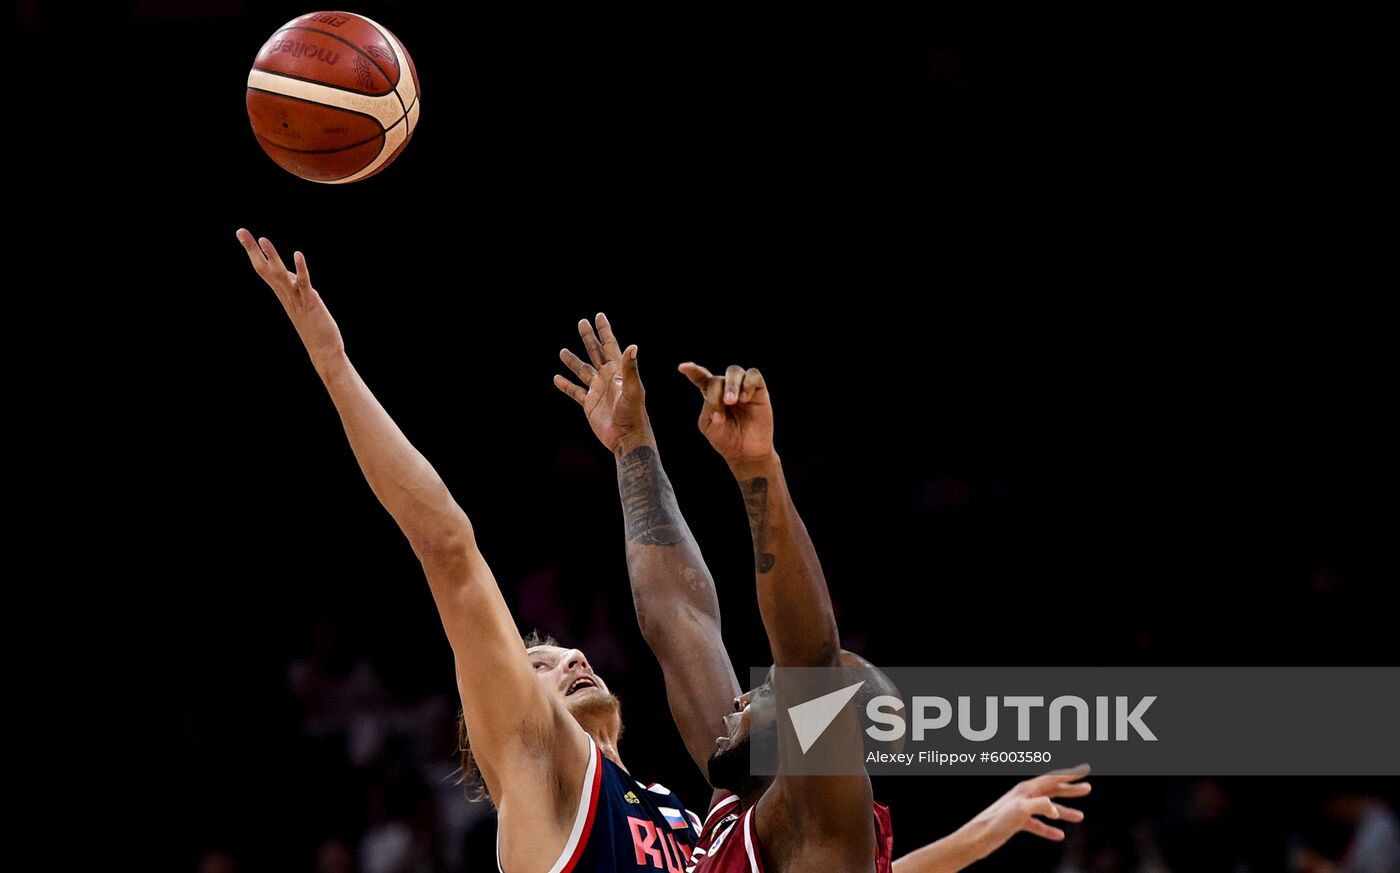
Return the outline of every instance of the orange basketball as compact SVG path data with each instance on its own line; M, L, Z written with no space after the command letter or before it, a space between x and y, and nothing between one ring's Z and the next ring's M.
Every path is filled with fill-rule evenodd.
M419 87L415 67L402 43L387 29L365 17L345 12L316 12L296 18L279 29L260 50L248 78L246 104L253 130L264 151L285 170L308 180L326 183L350 183L376 174L396 159L411 137L419 117Z

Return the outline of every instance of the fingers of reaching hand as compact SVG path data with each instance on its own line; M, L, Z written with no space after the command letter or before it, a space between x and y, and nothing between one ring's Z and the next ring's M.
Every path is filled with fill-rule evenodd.
M559 356L561 361L581 380L584 386L591 386L596 374L594 367L585 362L569 349L561 349Z
M1022 782L1019 787L1023 787L1027 795L1037 795L1054 794L1064 787L1078 788L1074 781L1084 778L1090 771L1089 765L1082 764L1074 768L1047 773ZM1072 793L1058 796L1080 796L1080 793ZM1082 793L1088 793L1087 788Z
M1084 813L1077 809L1060 804L1057 804L1057 809L1062 820L1073 823L1078 823L1084 821Z
M737 365L730 365L726 370L724 381L724 387L723 402L727 405L733 405L739 403L739 394L745 374L745 369Z
M309 273L304 255L299 251L294 251L294 263L296 267L295 285L303 292L309 292L312 288Z
M581 319L578 325L578 331L584 342L586 350L594 368L601 368L606 361L603 356L601 344L594 332L592 324L586 319Z
M620 361L622 356L621 349L618 342L613 333L607 316L600 311L595 318L598 331L598 336L601 341L603 358L604 362Z
M710 426L722 422L723 416L724 395L726 380L719 377L712 377L704 388L705 402L701 418L701 427L703 431Z
M259 275L263 275L268 266L266 255L262 251L251 234L246 229L240 228L236 231L236 236L249 258L252 265Z
M1031 814L1039 815L1052 819L1061 819L1071 822L1078 822L1083 820L1084 816L1082 812L1066 805L1057 803L1048 797L1040 797L1032 800Z
M679 365L678 370L683 374L704 394L711 380L715 378L708 369L692 362L687 362Z
M633 343L622 354L621 370L623 378L623 389L625 394L630 395L641 390L641 386L637 363L638 347Z
M699 426L702 431L707 430L709 426L723 419L723 400L725 379L714 375L706 368L692 362L685 362L677 368L701 391L706 399L700 415Z
M1024 829L1028 832L1049 840L1056 841L1062 841L1065 837L1064 831L1058 828L1049 825L1038 819L1030 818Z
M1091 784L1086 782L1066 782L1057 784L1048 792L1049 796L1056 797L1081 797L1089 794L1092 789Z
M762 375L757 368L749 368L745 374L741 386L739 397L740 402L747 403L761 401L766 390L766 385Z
M587 393L584 388L570 381L564 376L556 374L553 378L554 385L560 390L581 404L584 404Z
M1028 814L1026 829L1048 839L1060 840L1064 838L1063 831L1047 824L1034 816L1040 816L1051 819L1070 819L1065 813L1073 811L1065 807L1060 807L1047 797L1041 797L1028 800L1025 810Z
M280 273L284 273L288 272L279 254L269 239L264 237L259 239L258 243L260 248L273 268Z

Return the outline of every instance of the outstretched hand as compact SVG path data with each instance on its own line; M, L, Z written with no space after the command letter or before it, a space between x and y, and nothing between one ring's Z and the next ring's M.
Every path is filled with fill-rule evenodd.
M295 272L288 270L271 241L266 238L255 240L249 231L240 227L236 234L256 272L276 294L313 359L319 356L343 351L343 343L339 329L319 295L312 286L304 256L299 251L294 253Z
M650 430L645 407L645 393L637 368L637 345L631 345L622 350L604 313L596 315L597 333L586 318L579 322L578 329L591 363L584 361L568 349L560 349L559 358L579 379L581 386L560 375L554 375L554 385L580 404L593 431L606 448L615 452L627 442L648 439Z
M773 452L773 419L769 393L762 375L757 368L746 369L736 365L729 366L723 376L716 376L704 367L692 362L680 364L679 369L702 393L704 402L698 423L699 428L716 451L730 464L763 459Z
M1052 841L1062 841L1066 836L1061 829L1046 823L1042 818L1077 823L1084 820L1084 812L1055 802L1054 798L1081 797L1090 793L1090 783L1077 781L1088 775L1090 767L1083 765L1066 772L1050 773L1020 782L965 826L971 830L982 857L996 850L1017 833L1023 830Z

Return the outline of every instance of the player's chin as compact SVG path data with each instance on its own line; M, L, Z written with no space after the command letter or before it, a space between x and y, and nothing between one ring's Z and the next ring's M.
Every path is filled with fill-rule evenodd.
M583 688L565 698L565 706L576 716L585 713L594 713L616 711L620 709L620 700L614 695L604 689L595 686Z

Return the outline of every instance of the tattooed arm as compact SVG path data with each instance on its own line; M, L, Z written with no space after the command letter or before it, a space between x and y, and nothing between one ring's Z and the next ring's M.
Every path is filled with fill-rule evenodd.
M691 362L680 366L705 397L698 427L731 468L743 491L755 550L756 585L762 618L777 667L837 667L840 662L839 636L823 571L807 532L793 504L773 442L773 418L768 389L759 370L730 366L722 378ZM788 775L787 763L802 758L792 728L780 729L778 737L781 771L758 801L754 813L755 827L775 870L870 870L876 847L871 785L860 764L861 737L855 713L848 707L824 729L820 742L840 756L850 756L848 775ZM771 682L776 711L781 712L802 701L792 698L793 690L780 670Z
M645 393L637 369L637 346L621 349L604 314L597 315L597 333L586 319L578 324L591 364L566 349L559 356L586 387L582 387L559 375L554 384L580 403L597 438L614 454L625 525L627 562L635 610L641 631L662 669L672 714L692 758L708 780L708 764L724 714L730 711L741 690L721 638L719 609L712 576L685 521L663 467L645 409Z
M839 636L823 570L806 529L793 504L773 442L773 420L768 389L759 370L730 366L722 378L691 362L680 367L706 397L698 426L729 465L743 493L755 550L755 565L760 609L776 664L783 667L832 666L840 652Z

